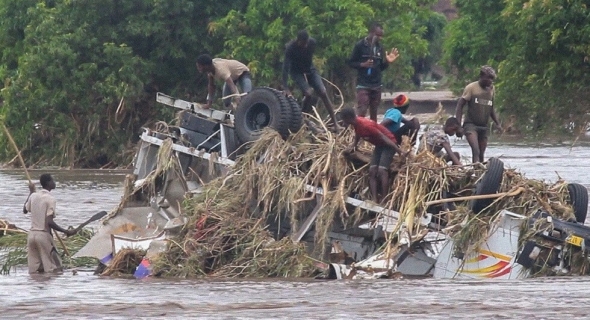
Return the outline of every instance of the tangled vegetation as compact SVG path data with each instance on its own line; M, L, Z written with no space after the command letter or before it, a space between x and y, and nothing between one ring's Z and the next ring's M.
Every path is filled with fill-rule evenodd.
M384 213L373 215L364 210L347 205L345 201L348 195L368 199L367 162L371 152L369 145L363 145L355 155L343 153L353 137L351 130L337 136L329 133L316 135L307 130L302 130L285 141L275 132L269 130L238 161L228 174L205 185L201 193L186 201L185 208L190 218L180 236L171 241L170 250L155 261L154 266L157 274L186 277L212 276L227 277L304 277L316 273L316 260L325 261L326 251L330 246L328 232L337 224L350 228L362 221L375 221ZM413 239L433 227L420 224L424 214L435 209L428 202L444 198L446 193L451 192L456 196L473 196L476 185L486 171L486 165L450 166L426 150L405 158L396 155L392 168L395 176L392 182L391 192L384 198L383 207L399 212L399 219L384 248L393 254L400 232L408 232ZM502 194L482 214L473 213L468 202L457 201L454 209L436 210L435 219L455 241L456 251L471 255L486 239L493 222L504 209L529 217L541 209L555 217L566 220L574 217L565 181L549 185L542 181L526 178L514 169L506 169L498 192ZM293 241L289 236L300 228L317 202L322 207L313 227L314 240L305 247L301 243ZM524 230L521 241L534 237L535 233ZM312 192L316 187L323 190L320 199ZM409 142L404 140L401 148L410 149Z
M5 274L9 274L15 267L27 264L27 232L18 230L22 232L13 232L0 236L0 273ZM95 267L98 263L97 259L85 257L73 259L68 253L73 254L82 248L90 239L95 234L89 229L82 229L76 235L62 239L66 249L55 239L56 248L62 260L62 265L67 269L82 267Z

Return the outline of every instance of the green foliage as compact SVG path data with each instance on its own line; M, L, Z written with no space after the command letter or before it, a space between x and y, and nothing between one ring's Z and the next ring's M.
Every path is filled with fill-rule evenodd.
M214 18L223 16L228 11L244 5L245 1L218 1L106 0L87 1L81 0L31 1L0 0L0 20L4 29L0 31L0 42L3 46L0 74L4 79L2 115L29 162L35 163L43 159L46 164L74 166L101 166L110 162L126 164L132 154L129 150L143 126L155 121L171 119L173 111L155 104L155 92L160 91L190 99L195 93L198 84L204 84L204 78L196 73L193 59L202 49L219 50L218 40L208 36L207 24ZM4 138L0 143L0 157L12 159L11 149L6 147ZM218 9L221 4L225 11Z
M414 73L413 80L415 85L419 85L421 80L422 76L429 74L432 70L433 66L439 62L443 56L443 43L444 29L447 23L445 16L436 12L432 12L430 15L417 21L416 25L418 33L422 33L422 38L428 42L427 55L415 57L412 62L414 69ZM433 77L440 77L440 75L433 72Z
M290 0L282 2L280 6L271 0L251 0L245 12L231 11L226 17L211 24L210 28L212 32L226 39L223 55L244 61L256 75L257 85L279 86L285 43L294 38L298 30L306 29L318 42L315 59L315 65L326 78L338 84L350 87L354 80L355 73L346 64L355 42L367 34L367 24L373 20L383 22L385 35L383 42L388 52L393 47L400 48L401 58L386 72L385 79L391 85L394 80L400 81L407 80L413 72L410 61L414 57L427 55L428 42L422 38L425 28L416 28L416 21L431 14L427 6L434 1L382 0L365 1L355 0L316 1Z
M30 22L30 18L27 14L27 9L34 6L38 1L36 0L0 0L0 33L0 79L5 79L16 71L18 58L23 52L24 31L26 27ZM0 89L4 87L4 83L0 83Z
M580 134L586 131L589 119L586 112L590 106L590 92L587 87L590 82L590 12L586 1L578 0L569 1L565 0L521 1L507 1L503 15L506 22L514 27L509 30L508 37L515 43L511 47L506 58L499 66L502 76L500 96L506 103L503 109L505 113L516 115L519 119L526 120L527 128L533 131L564 131Z
M504 5L502 1L466 0L456 0L455 4L459 12L459 18L450 22L446 28L447 36L443 45L443 58L457 74L457 83L456 90L462 89L467 84L475 80L480 66L487 64L496 67L498 63L505 58L508 47L508 40L506 36L506 28L501 15Z
M586 0L549 0L539 1L509 0L503 1L457 0L460 18L450 23L447 29L447 38L444 46L446 59L458 74L458 88L476 79L478 66L489 64L498 69L497 90L497 104L504 117L514 116L521 128L537 133L563 131L579 134L586 130L588 119L586 113L590 96L587 89L590 78L590 11Z

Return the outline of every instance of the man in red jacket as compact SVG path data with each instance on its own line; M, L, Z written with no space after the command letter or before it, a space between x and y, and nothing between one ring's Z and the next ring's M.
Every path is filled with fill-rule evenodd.
M373 121L360 116L356 116L355 111L351 108L345 108L340 112L341 118L345 125L352 125L355 130L355 138L353 144L349 149L353 152L361 138L374 145L375 147L371 160L369 170L369 188L372 196L372 200L379 203L388 192L389 176L389 168L393 159L395 152L403 154L396 142L395 136L385 127ZM379 184L381 188L381 196L379 196L378 187Z

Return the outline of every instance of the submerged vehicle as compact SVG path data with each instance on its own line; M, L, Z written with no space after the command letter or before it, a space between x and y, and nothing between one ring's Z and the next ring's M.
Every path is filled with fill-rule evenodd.
M519 279L535 276L578 274L586 274L590 264L589 255L590 227L584 225L588 208L588 191L582 184L566 184L575 219L565 221L552 216L544 210L539 210L530 216L515 213L505 209L490 217L485 223L486 228L479 230L482 234L473 234L472 229L466 232L472 239L461 239L451 229L466 229L464 225L443 228L435 223L430 223L427 232L420 238L413 241L402 239L399 253L388 260L380 252L351 267L340 264L331 264L330 277L338 279L345 278L369 278L382 277L394 270L404 275L415 276L431 276L436 278L483 279ZM503 163L497 159L491 159L486 172L480 180L474 198L481 194L480 200L471 200L470 207L476 214L485 215L484 209L491 204L491 197L497 198L497 191L502 177ZM378 265L380 272L354 272L358 270L375 269ZM471 244L471 250L467 250L459 241ZM517 194L522 190L518 188L511 195Z
M465 229L466 223L451 226L448 219L441 218L457 204L469 201L469 210L478 215L486 215L486 209L499 197L512 195L498 193L504 172L503 162L492 158L471 196L461 197L450 191L431 203L412 225L420 226L415 234L407 229L411 227L399 212L360 199L354 194L344 195L342 200L349 212L360 211L366 213L351 226L335 218L322 245L329 248L319 259L330 262L325 276L332 279L392 277L396 275L443 278L487 278L510 279L532 276L548 270L556 274L563 274L588 263L586 244L590 239L590 228L583 225L587 214L588 196L585 186L568 184L569 197L575 212L576 221L563 221L541 210L531 217L504 210L490 217L476 247L455 236L457 229ZM171 241L189 221L182 205L187 196L201 193L204 186L216 178L225 176L235 164L236 159L246 151L250 143L260 138L264 128L273 128L283 137L298 131L304 123L300 108L296 101L271 88L256 88L242 99L234 114L217 110L203 109L200 105L157 93L156 102L180 109L177 126L160 123L153 129L145 128L141 135L134 161L133 173L127 176L121 203L104 221L95 235L74 257L95 257L106 267L123 248L146 250L145 258L137 272L137 278L149 275L145 270L152 258L166 251ZM317 185L306 184L304 188L309 197L308 211L300 213L304 218L295 230L286 222L288 215L268 221L268 230L278 239L288 237L293 241L306 243L310 252L325 252L315 247L317 238L314 226L322 210L322 196L328 191ZM573 263L573 257L582 261Z

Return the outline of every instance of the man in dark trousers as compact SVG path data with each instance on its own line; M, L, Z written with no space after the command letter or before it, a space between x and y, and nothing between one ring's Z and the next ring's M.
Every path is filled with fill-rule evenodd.
M31 212L31 228L27 237L27 256L29 273L36 273L40 272L53 273L62 271L61 261L57 253L53 240L51 230L59 231L69 236L76 234L76 230L67 230L57 225L54 221L56 206L55 198L49 192L55 188L55 183L51 175L46 173L40 176L40 182L43 189L37 193L33 184L29 184L30 194L23 209L24 214Z
M369 187L373 201L379 203L387 195L389 184L389 171L395 152L402 154L401 150L397 144L395 136L386 128L380 124L363 117L357 116L352 108L345 108L339 113L345 125L353 125L355 132L355 138L353 144L348 148L347 152L353 152L361 138L375 146L371 160L369 170ZM379 196L378 185L381 191L381 196Z
M285 54L282 72L282 77L283 87L287 96L292 96L288 86L289 74L297 86L302 92L304 96L302 103L302 109L305 113L311 111L313 88L322 100L332 120L334 128L338 129L333 106L327 95L326 89L319 74L313 64L313 56L316 46L316 39L309 37L307 30L302 30L297 33L297 38L289 42L286 46Z
M494 69L489 66L482 66L480 70L479 80L471 83L466 86L462 95L457 104L456 113L457 120L461 123L464 105L467 105L467 110L463 124L464 133L472 151L472 162L484 162L484 154L487 147L489 118L491 118L499 128L501 127L495 112L493 103L495 94L493 82L496 76Z
M370 119L377 122L377 110L381 101L382 71L386 69L388 65L397 59L399 55L397 48L393 48L390 53L386 53L381 45L381 41L384 32L381 24L375 22L370 25L368 35L356 43L348 63L350 67L357 69L358 73L357 78L357 115L365 117L369 109Z

